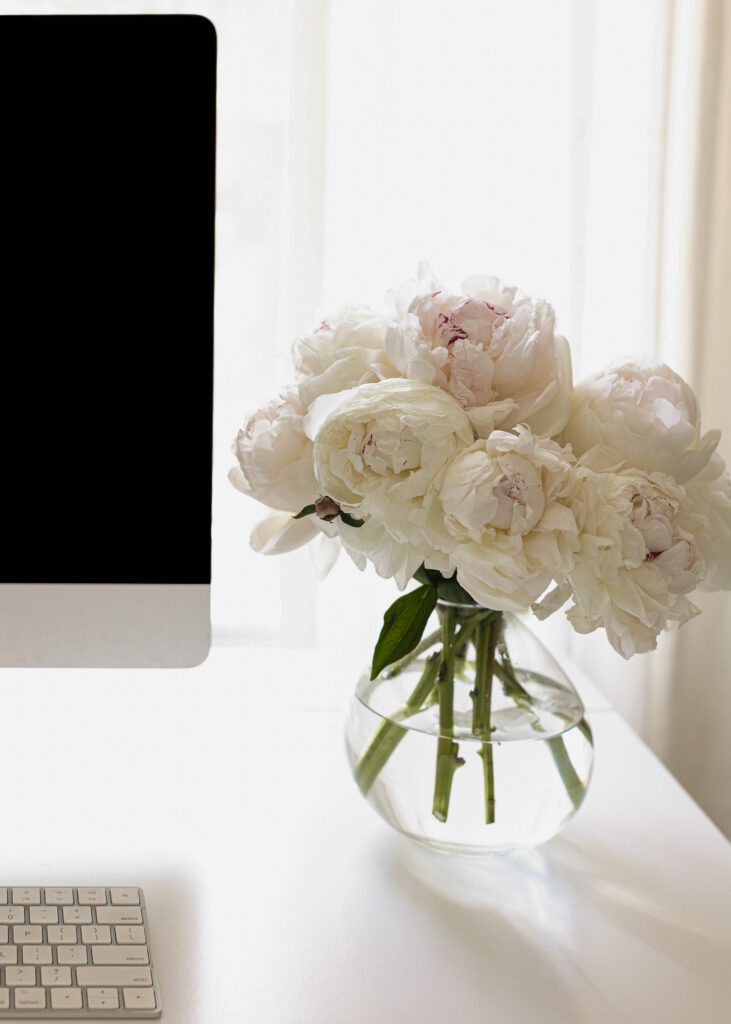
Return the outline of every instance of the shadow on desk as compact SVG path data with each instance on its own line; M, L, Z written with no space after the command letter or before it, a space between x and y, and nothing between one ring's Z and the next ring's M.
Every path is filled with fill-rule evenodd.
M152 955L157 966L163 1009L163 1019L173 1024L184 1021L204 1020L205 1016L202 1010L201 979L199 975L201 923L199 900L200 880L177 871L146 874L141 883L145 892L151 931L150 940Z
M699 904L689 913L688 893L677 894L661 866L643 861L629 848L621 857L595 845L563 835L538 850L511 857L444 856L404 840L392 845L390 869L394 884L431 915L451 953L475 977L487 975L486 1007L495 999L495 987L526 992L526 987L545 1000L548 1020L600 1022L700 1020L718 1022L729 997L727 976L731 945L729 929ZM708 1016L698 1009L707 1004Z

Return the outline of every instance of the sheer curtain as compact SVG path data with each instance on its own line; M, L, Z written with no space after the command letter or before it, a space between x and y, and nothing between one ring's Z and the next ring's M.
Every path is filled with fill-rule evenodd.
M272 396L287 378L291 339L348 297L377 304L425 258L447 283L470 273L493 273L551 301L572 346L576 379L625 353L640 353L669 362L692 382L700 398L706 425L723 428L722 455L731 462L731 415L726 297L731 270L731 8L727 0L456 0L216 0L106 0L0 0L1 13L199 13L216 24L219 45L213 625L216 643L316 645L368 654L395 587L341 559L326 581L318 582L307 550L269 561L248 550L248 534L262 512L228 486L229 446L244 414ZM558 615L539 629L582 664L721 827L731 834L731 766L726 738L731 728L729 597L702 594L703 615L662 639L658 653L623 662L600 636L576 637Z
M731 410L725 301L731 267L731 8L727 0L484 0L372 0L147 0L0 0L1 13L200 13L215 22L219 44L213 625L217 643L316 645L368 654L395 587L341 559L325 582L318 582L307 550L269 561L248 550L248 534L262 512L228 486L229 447L244 414L272 396L287 378L290 340L341 301L352 297L377 304L425 258L447 283L470 273L493 273L551 301L572 346L576 379L622 354L639 352L669 362L692 382L701 400L706 425L723 428L722 455L731 462ZM661 641L658 653L623 662L600 636L576 637L557 614L539 630L582 664L721 827L731 834L731 766L726 738L731 728L729 598L702 594L703 615Z
M706 424L722 428L721 454L731 464L731 425L728 293L731 274L731 4L719 0L692 5L674 4L675 25L669 59L672 103L668 123L668 157L664 166L667 193L676 197L665 218L666 231L663 251L668 253L678 235L682 241L662 291L666 299L660 337L675 325L678 353L701 402ZM731 754L728 739L731 728L731 638L727 624L731 621L731 594L702 594L697 602L703 614L667 639L648 676L649 716L645 724L649 743L720 826L731 837Z
M372 0L223 0L90 3L83 0L0 1L2 13L200 13L212 18L219 42L213 637L217 643L317 645L368 654L396 588L342 559L324 582L318 582L307 550L269 561L250 552L247 537L262 511L228 486L229 447L244 414L272 396L286 379L288 345L331 307L350 297L376 303L427 258L442 278L455 284L468 273L493 273L551 301L573 349L576 379L623 353L640 352L667 360L689 378L700 394L706 425L724 428L727 460L731 430L724 300L730 274L731 86L731 18L726 0L512 0ZM576 637L557 615L540 629L582 664L720 825L731 832L727 742L731 713L725 666L729 661L728 600L712 594L702 616L662 641L658 654L623 662L600 636Z

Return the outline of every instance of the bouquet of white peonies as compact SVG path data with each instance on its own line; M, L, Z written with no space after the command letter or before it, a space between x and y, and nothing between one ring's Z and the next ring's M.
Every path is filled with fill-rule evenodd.
M623 361L573 387L569 345L556 330L553 307L491 277L468 277L459 295L443 289L424 265L416 279L392 294L388 313L350 304L293 345L294 382L279 398L248 418L233 445L239 463L229 476L235 487L275 510L252 532L252 547L266 554L285 552L319 538L318 558L327 568L342 547L361 570L370 561L380 576L394 578L400 590L415 576L465 591L468 600L497 611L531 609L542 618L571 601L567 617L580 634L604 628L612 646L626 658L655 648L659 633L698 614L688 595L695 589L731 588L731 483L716 449L720 432L701 433L698 405L690 387L667 366ZM391 637L394 658L408 653Z
M388 313L350 304L293 344L294 381L278 398L248 418L233 445L238 463L229 476L234 486L273 510L253 531L251 546L268 555L313 542L321 571L328 570L342 548L361 570L369 563L403 590L413 578L420 584L395 601L386 613L371 665L371 681L411 673L416 684L390 719L386 714L365 749L353 756L356 779L365 794L381 774L413 719L438 739L432 813L438 823L446 823L454 773L465 764L458 738L479 744L487 825L496 822L495 761L502 739L514 738L504 722L523 722L544 738L573 813L584 796L591 764L576 744L591 745L591 732L581 710L566 710L563 725L581 735L572 750L544 717L557 699L544 680L511 659L503 613L530 610L542 618L569 604L567 618L580 634L603 628L613 646L624 658L654 649L659 634L699 613L688 596L697 588L731 589L731 483L718 453L719 431L701 434L699 411L691 388L667 366L623 361L573 387L569 344L557 331L552 307L490 277L469 277L458 294L443 289L424 264L415 279L391 295ZM555 803L557 821L544 827L544 838L566 812L542 792L542 768L533 791L521 790L529 818ZM387 818L406 789L399 780L380 806ZM435 606L440 616L437 630L421 639ZM495 677L510 708L497 707Z

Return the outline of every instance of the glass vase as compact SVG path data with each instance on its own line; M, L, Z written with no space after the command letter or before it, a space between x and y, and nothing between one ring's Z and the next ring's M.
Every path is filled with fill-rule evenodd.
M369 670L358 681L347 719L345 744L356 781L371 806L394 828L412 839L446 851L507 853L529 849L551 838L571 819L583 801L591 775L593 752L592 736L580 698L556 660L517 616L470 605L456 605L440 601L417 649L370 680Z

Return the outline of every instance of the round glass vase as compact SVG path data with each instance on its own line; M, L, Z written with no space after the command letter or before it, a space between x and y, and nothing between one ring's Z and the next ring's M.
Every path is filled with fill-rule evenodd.
M417 649L370 680L370 670L360 677L346 720L346 747L356 781L372 807L395 829L414 840L446 851L509 853L529 849L551 838L571 819L583 801L590 778L593 759L592 736L580 698L556 660L517 616L470 605L455 605L440 601Z

